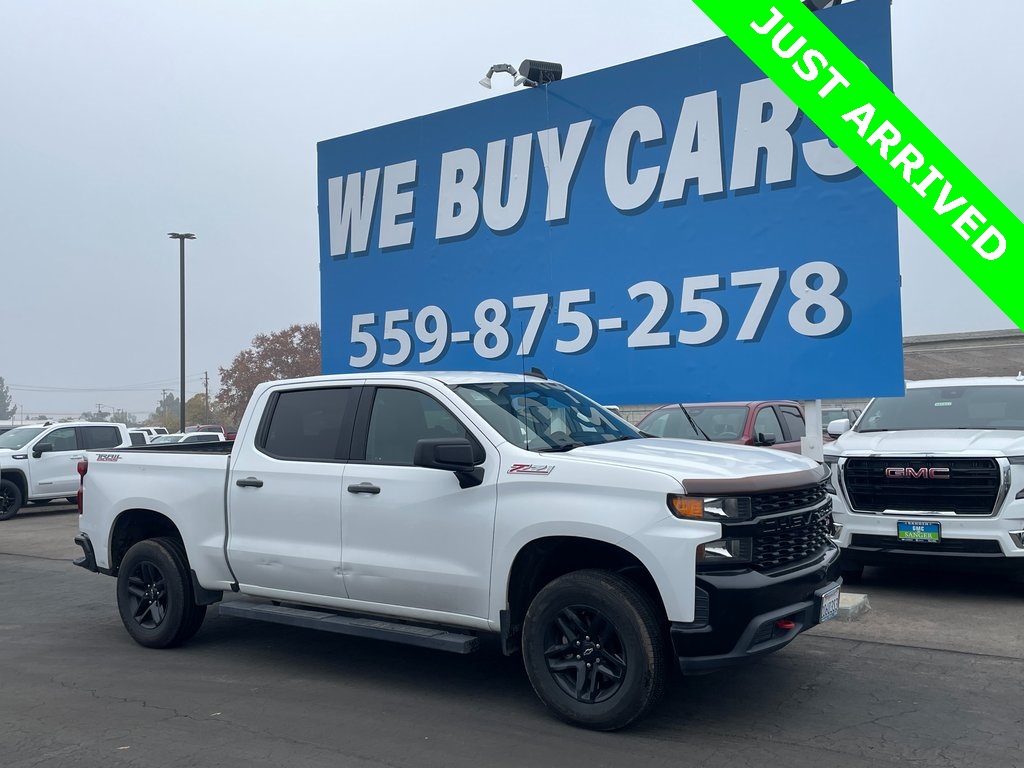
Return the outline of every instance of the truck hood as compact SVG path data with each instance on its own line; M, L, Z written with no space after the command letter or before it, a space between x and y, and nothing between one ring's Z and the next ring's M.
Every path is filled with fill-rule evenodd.
M731 445L707 441L657 438L627 440L578 448L565 454L556 454L561 458L658 471L673 477L687 488L703 488L707 484L698 481L725 481L729 483L757 478L764 488L790 486L816 480L800 477L802 473L817 472L819 465L816 461L803 456L773 449ZM775 480L764 482L769 476Z
M850 431L842 435L834 442L826 446L826 453L846 456L882 454L943 455L950 454L984 456L1024 456L1024 431L1010 430L956 429L933 429L859 433Z

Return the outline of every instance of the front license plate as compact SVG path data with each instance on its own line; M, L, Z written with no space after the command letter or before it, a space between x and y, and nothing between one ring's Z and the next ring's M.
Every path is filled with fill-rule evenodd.
M897 526L897 536L899 541L903 541L927 543L939 543L941 540L941 523L935 522L920 522L898 521Z
M840 587L836 587L822 596L821 608L820 613L819 622L824 622L835 618L839 614L840 594Z

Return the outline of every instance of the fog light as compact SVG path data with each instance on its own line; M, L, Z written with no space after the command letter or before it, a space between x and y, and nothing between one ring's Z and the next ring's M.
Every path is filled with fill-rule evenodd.
M1020 531L1010 531L1009 534L1015 546L1020 549L1024 549L1024 530Z
M751 538L725 538L698 546L697 562L732 564L747 563L751 562L753 555L753 542Z

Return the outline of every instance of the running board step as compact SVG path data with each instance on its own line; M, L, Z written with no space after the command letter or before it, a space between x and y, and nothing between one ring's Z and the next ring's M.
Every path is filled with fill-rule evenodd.
M375 618L345 615L313 609L246 600L232 600L219 603L219 615L250 619L393 642L462 654L467 654L477 650L480 643L479 636L433 627L407 624Z

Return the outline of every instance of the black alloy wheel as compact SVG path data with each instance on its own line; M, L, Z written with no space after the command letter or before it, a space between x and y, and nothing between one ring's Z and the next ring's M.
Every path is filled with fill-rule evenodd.
M157 565L148 561L141 561L136 564L128 577L129 604L132 617L142 628L153 630L160 626L166 617L168 604L167 587L164 576Z
M548 670L556 684L563 692L580 702L599 703L613 697L621 688L627 669L627 653L618 632L606 616L592 606L574 605L563 609L551 619L546 630L544 642Z
M534 691L551 712L562 720L581 727L607 731L622 728L645 714L656 702L665 688L669 672L665 614L655 597L619 573L589 568L557 577L541 589L530 604L523 623L522 646L525 667Z
M117 578L117 602L122 621L130 636L144 647L165 648L177 645L192 637L201 625L206 613L206 605L196 605L187 558L180 542L171 538L161 537L138 542L129 549L120 563Z
M12 480L2 480L0 483L0 521L7 520L14 517L20 509L23 503L23 497L20 489Z

